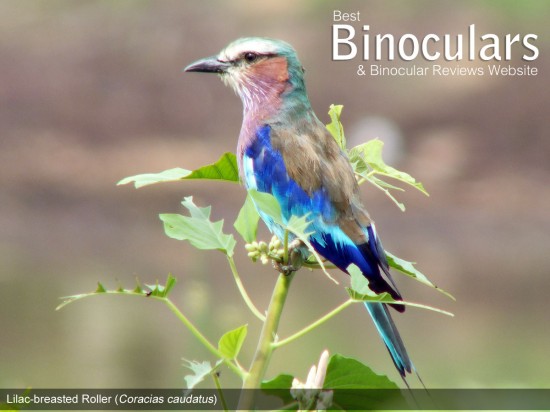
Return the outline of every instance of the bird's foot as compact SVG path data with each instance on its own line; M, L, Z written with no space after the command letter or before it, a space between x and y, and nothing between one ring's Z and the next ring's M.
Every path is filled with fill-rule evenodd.
M300 249L305 245L300 239L296 239L290 243L288 247L288 262L285 263L281 262L273 261L273 265L276 270L286 276L288 276L300 269L302 265L303 261L303 257Z

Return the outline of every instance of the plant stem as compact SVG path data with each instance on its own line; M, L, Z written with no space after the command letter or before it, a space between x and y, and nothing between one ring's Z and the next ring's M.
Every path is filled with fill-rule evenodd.
M358 178L358 185L360 185L367 181L369 176L370 177L373 176L376 172L373 170L369 171L366 176L363 175L356 172L355 174Z
M263 322L265 321L265 316L259 311L250 298L242 282L237 270L233 257L227 256L232 273L240 293L242 297L246 304L253 314Z
M223 359L225 364L231 369L240 377L244 379L247 375L245 371L242 370L232 362L228 359L226 359L194 325L179 309L170 299L166 298L161 299L178 318L189 330L203 345L203 346L218 358Z
M257 348L249 370L248 374L244 380L240 399L238 409L241 410L252 410L254 403L254 391L250 389L259 389L267 368L274 348L273 344L277 331L282 312L294 273L288 275L280 274L274 289L269 306L266 319L263 326Z
M220 399L222 407L225 412L228 412L229 410L226 403L220 383L218 374L219 373L215 372L211 374L214 381L215 385L220 396Z
M286 264L288 264L289 256L289 251L288 247L289 239L289 231L285 229L284 236L283 248L284 252L283 257L283 262Z
M358 302L349 298L348 300L343 303L331 311L314 322L305 327L299 331L288 337L284 339L272 343L272 347L275 349L285 345L299 338L330 319L334 316L339 313L352 304Z

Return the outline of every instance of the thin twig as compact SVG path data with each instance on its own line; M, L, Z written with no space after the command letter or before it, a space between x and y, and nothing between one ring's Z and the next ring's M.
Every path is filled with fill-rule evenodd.
M284 339L272 343L273 348L278 348L287 344L301 337L330 319L334 316L339 313L346 308L356 302L355 300L349 299L343 303L314 322L305 327L299 331Z
M243 299L250 310L258 319L263 322L265 321L265 317L257 308L252 301L247 292L243 284L236 267L233 257L228 256L228 261L235 281Z
M240 368L228 359L224 358L224 357L196 327L179 309L170 299L166 298L160 298L178 318L189 330L203 345L204 347L218 358L223 359L224 363L240 377L245 380L247 373Z

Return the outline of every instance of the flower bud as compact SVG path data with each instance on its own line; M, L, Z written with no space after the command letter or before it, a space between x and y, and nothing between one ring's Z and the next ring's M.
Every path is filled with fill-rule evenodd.
M251 243L247 243L249 244L245 244L245 246L244 246L246 250L250 252L253 251L257 249L257 247Z

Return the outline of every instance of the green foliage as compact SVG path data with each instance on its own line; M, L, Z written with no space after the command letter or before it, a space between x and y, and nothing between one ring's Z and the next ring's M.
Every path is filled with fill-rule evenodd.
M359 178L359 184L368 181L382 191L404 212L405 206L394 197L390 190L395 190L402 191L403 189L386 182L379 177L380 176L391 178L412 186L426 195L429 195L421 183L416 181L413 177L386 164L383 160L382 156L383 142L378 139L374 139L355 147L348 151L346 145L343 128L340 119L343 106L339 105L331 105L329 113L332 122L326 125L327 129L332 135L340 147L348 156L356 174Z
M292 375L286 374L282 374L270 380L262 381L261 385L261 389L286 389L290 390L292 386L292 382L294 378Z
M386 292L379 294L377 294L370 289L368 280L363 276L360 269L355 265L351 265L347 268L351 278L351 288L346 288L347 291L351 299L355 301L368 302L375 302L386 303L401 304L429 310L450 316L455 316L451 313L437 308L422 304L415 303L407 301L397 301L392 298L390 294Z
M386 402L404 401L399 391L357 391L358 389L395 390L400 388L385 375L379 375L366 365L355 359L336 354L330 357L321 391L334 391L332 409L337 410L363 410L367 404L373 403L382 405ZM279 397L287 406L285 410L296 410L297 407L290 390L293 386L294 377L283 373L271 380L262 382L261 388ZM311 391L311 396L315 395L315 388L304 388Z
M164 285L159 284L158 282L154 285L146 285L147 290L145 290L137 283L134 289L124 289L120 286L115 289L106 289L103 284L99 282L96 290L92 292L79 294L63 297L63 302L57 306L56 310L59 310L71 303L78 300L88 297L109 294L113 294L134 296L151 297L162 299L166 299L176 283L176 279L170 274L169 274Z
M287 223L284 218L278 201L276 200L274 196L268 193L260 192L254 189L249 189L248 194L251 198L257 209L261 210L264 214L270 217L274 222L280 226L285 227Z
M218 345L218 350L225 360L226 359L233 360L238 356L247 334L247 325L244 325L225 333L220 339Z
M251 243L256 240L257 235L257 231L259 219L259 215L257 211L252 198L248 192L244 204L239 213L234 225L235 228L245 241L247 243Z
M106 291L106 290L103 285L99 282L98 281L98 286L95 292L96 293L105 293Z
M141 174L125 178L118 182L118 185L133 183L136 188L140 188L148 185L165 182L170 182L182 180L199 179L219 180L233 182L239 182L238 171L235 154L227 152L222 155L218 161L212 164L201 167L193 171L181 168L174 168L158 173L153 173Z
M176 284L176 279L172 275L168 275L167 281L164 285L160 285L158 282L154 285L144 285L151 290L146 295L161 298L166 298ZM138 289L134 289L133 292L138 291ZM140 288L139 291L142 292Z
M420 191L426 195L429 195L421 183L416 181L412 176L387 165L382 158L382 151L384 143L378 139L374 139L353 148L349 151L350 161L354 167L356 174L366 181L370 182L376 187L383 191L394 201L403 212L405 209L404 205L396 200L389 190L397 190L404 190L382 180L378 176L388 177L409 185Z
M379 375L372 371L369 367L354 359L335 354L330 358L323 387L325 389L398 389L397 385L384 375Z
M262 381L261 385L261 389L266 391L271 394L273 394L280 398L285 404L290 404L295 403L291 395L290 390L291 389L294 377L291 375L286 374L282 374L270 380ZM296 410L295 406L292 410Z
M309 240L309 235L313 232L308 232L307 230L309 226L308 215L298 217L294 215L287 221L283 216L278 201L270 194L256 191L256 190L250 188L248 192L255 204L257 209L261 210L263 214L267 215L270 218L285 231L292 233L297 238L306 246L308 250L317 260L321 268L327 277L337 283L327 271L321 257L315 250Z
M342 150L345 151L347 150L347 144L344 132L343 126L340 120L343 107L343 105L337 105L331 104L330 108L328 113L331 119L331 123L327 124L326 127L332 135Z
M347 268L351 278L351 287L346 289L351 298L358 301L367 301L387 303L392 303L396 301L386 292L379 294L377 294L370 289L369 282L362 274L361 270L355 265L351 265Z
M184 376L185 383L188 389L192 389L199 383L203 381L205 377L210 376L218 366L219 366L220 362L213 366L207 361L200 362L192 360L182 359L186 368L190 369L194 373Z
M392 254L386 250L385 252L388 262L391 267L412 278L428 286L432 287L447 296L453 300L456 300L451 294L440 288L429 280L422 272L415 268L414 262L410 262L400 258Z
M2 402L0 402L0 411L13 412L15 412L28 409L28 404L24 403L11 403L7 404ZM28 388L20 395L23 397L30 396L32 392L30 388Z
M323 388L326 390L334 390L333 402L332 409L338 409L346 411L357 410L363 410L367 407L372 410L372 404L379 405L383 405L387 402L395 402L396 398L403 398L398 391L357 391L357 389L398 389L398 386L384 375L378 375L367 366L360 362L354 359L335 354L331 358L329 362Z
M229 256L233 255L234 249L236 242L232 234L223 234L223 220L214 222L210 220L211 207L199 207L194 204L192 197L185 197L181 204L190 212L190 216L185 216L178 214L162 214L158 217L163 221L166 235L177 240L187 240L194 246L199 249L212 250L219 250Z

